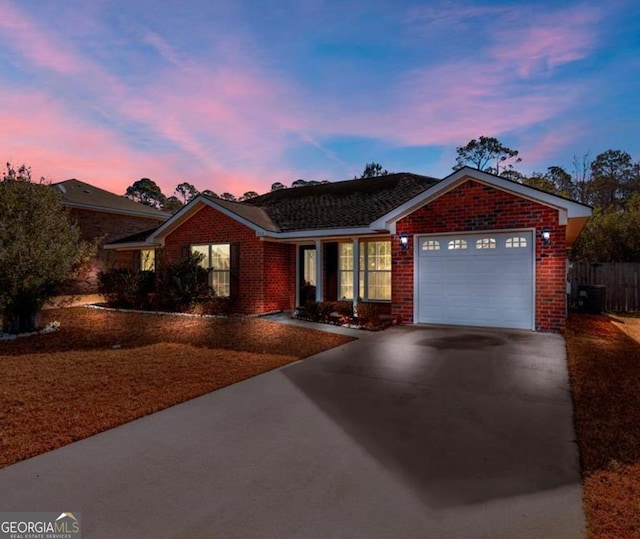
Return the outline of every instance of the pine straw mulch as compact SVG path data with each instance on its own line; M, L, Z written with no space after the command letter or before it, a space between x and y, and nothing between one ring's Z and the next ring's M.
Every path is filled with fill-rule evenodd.
M574 404L577 439L579 447L583 474L584 501L589 537L618 539L640 537L640 319L596 315L574 314L569 317L566 334L569 373Z
M84 308L43 311L43 324L56 320L62 324L59 332L0 342L0 468L100 432L333 347L349 342L352 338L256 319L208 319L106 311Z

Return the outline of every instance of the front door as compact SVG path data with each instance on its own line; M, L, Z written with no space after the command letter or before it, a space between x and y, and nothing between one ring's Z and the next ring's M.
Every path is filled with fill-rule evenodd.
M300 306L304 306L307 301L315 301L316 297L316 250L315 246L300 246L299 251L299 262L298 266L299 270L299 302Z

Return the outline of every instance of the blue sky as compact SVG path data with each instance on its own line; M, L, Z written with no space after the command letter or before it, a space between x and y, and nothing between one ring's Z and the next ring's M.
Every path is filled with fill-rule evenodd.
M640 8L634 0L583 2L377 1L336 2L319 0L265 1L49 0L0 1L0 160L31 165L34 175L56 181L74 177L119 193L140 177L153 178L168 196L182 180L218 192L267 191L273 182L290 183L297 178L339 180L359 175L367 162L377 161L390 171L407 171L441 177L447 175L455 161L455 148L481 135L494 136L521 153L520 172L529 173L556 164L570 169L573 156L620 148L640 160Z

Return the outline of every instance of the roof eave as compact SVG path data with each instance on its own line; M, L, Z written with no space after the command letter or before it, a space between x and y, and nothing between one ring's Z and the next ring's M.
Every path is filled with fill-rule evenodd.
M130 210L110 207L83 203L73 202L64 199L63 203L67 208L83 209L105 213L111 213L130 216L141 217L158 220L158 221L170 218L172 214L158 211L158 213L143 212L135 210Z
M277 231L267 230L253 222L243 217L223 206L218 204L214 200L200 194L192 200L169 219L154 232L149 238L150 241L161 241L179 226L206 206L211 207L229 217L237 221L251 229L255 232L257 236L262 236L277 233Z
M146 241L142 242L138 242L116 243L106 244L102 246L103 249L110 250L135 250L156 248L162 245L158 242L151 242Z

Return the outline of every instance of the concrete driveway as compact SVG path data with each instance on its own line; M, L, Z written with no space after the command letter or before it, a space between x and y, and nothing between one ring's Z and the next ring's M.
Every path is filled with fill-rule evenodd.
M423 327L396 327L381 333L365 334L362 339L60 449L0 470L0 511L68 511L81 513L84 537L265 538L528 538L565 539L585 537L579 471L565 361L564 341L560 336L527 332Z

